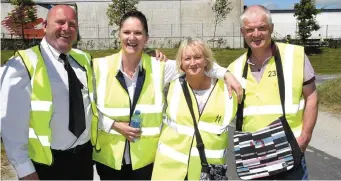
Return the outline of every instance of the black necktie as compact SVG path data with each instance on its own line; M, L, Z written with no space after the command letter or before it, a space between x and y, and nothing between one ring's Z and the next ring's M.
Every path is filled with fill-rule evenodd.
M66 55L64 54L60 54L60 58L64 61L64 67L68 74L69 96L69 130L77 137L78 137L82 134L85 129L85 113L84 109L83 98L81 90L83 87L82 83L80 82L70 64L67 59Z

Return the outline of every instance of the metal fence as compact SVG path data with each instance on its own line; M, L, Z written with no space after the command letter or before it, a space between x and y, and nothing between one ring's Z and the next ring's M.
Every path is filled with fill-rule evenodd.
M243 45L243 39L240 33L239 28L240 30L239 24L235 24L231 23L227 24L222 24L216 27L216 34L217 35L213 36L214 32L214 25L210 24L188 24L184 25L172 24L155 24L149 25L149 38L148 47L155 48L174 48L178 46L182 39L189 37L194 37L202 39L208 43L211 47L230 48L241 48ZM83 48L104 49L119 47L119 41L117 37L112 35L112 31L114 30L114 27L108 26L84 26L80 25L79 29L81 40L79 46Z
M150 37L147 46L151 48L174 48L178 47L182 39L189 37L194 37L202 39L211 47L218 48L244 48L244 41L240 31L240 27L239 23L229 23L221 24L216 27L216 35L213 40L214 28L215 28L213 24L197 23L199 24L185 24L181 25L175 24L153 24L149 25L149 35ZM77 47L83 49L94 49L98 50L119 48L120 44L119 39L111 34L115 27L111 26L101 26L97 25L89 26L85 26L80 23L79 29L80 35L80 40L78 43ZM320 30L312 33L312 39L322 38L327 39L341 39L341 25L321 25ZM288 24L275 24L275 29L273 35L273 39L282 40L289 34L293 39L297 39L298 37L297 33L298 29L296 25ZM6 31L2 31L2 38L14 39L19 37L8 34Z
M321 37L325 39L340 39L341 37L341 25L320 25L320 29L317 31L312 32L312 36L310 38L314 39L321 38ZM278 33L279 37L279 38L283 38L287 35L289 35L293 38L297 39L299 38L298 33L298 25L288 24L275 24L274 26L275 31Z

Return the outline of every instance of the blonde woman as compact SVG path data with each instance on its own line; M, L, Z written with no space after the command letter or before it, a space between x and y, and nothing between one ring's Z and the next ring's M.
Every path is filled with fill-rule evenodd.
M224 164L225 158L225 152L228 145L228 133L227 126L235 116L237 108L237 101L236 96L229 97L229 93L224 82L207 76L204 72L210 70L215 61L211 51L203 41L198 39L189 39L183 41L177 53L176 60L178 70L185 73L185 75L171 82L166 98L167 106L163 120L164 124L161 133L157 150L152 177L153 180L182 180L186 179L191 180L199 180L201 171L201 161L198 152L194 124L190 110L192 106L195 117L195 120L205 147L205 153L208 164ZM193 105L187 104L184 90L187 87Z

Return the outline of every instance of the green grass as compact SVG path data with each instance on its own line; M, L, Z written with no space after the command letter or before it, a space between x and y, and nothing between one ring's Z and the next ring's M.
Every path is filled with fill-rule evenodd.
M321 74L340 74L341 72L341 48L334 49L332 48L321 48L322 53L320 54L316 54L308 56L313 66L316 73Z
M314 54L308 56L313 66L316 73L321 74L337 74L341 73L341 48L336 49L328 48L321 48L322 54ZM223 49L219 50L215 49L213 50L215 58L221 66L226 67L233 61L241 55L247 50L245 49ZM119 50L92 50L88 51L94 58L101 57L109 55L118 51ZM9 58L12 56L14 51L7 50L5 51L1 51L1 65ZM174 59L177 49L159 49L170 59Z
M324 109L331 112L340 113L341 111L341 77L338 77L338 78L324 82L323 84L319 85L317 89L318 91L319 103L322 107Z

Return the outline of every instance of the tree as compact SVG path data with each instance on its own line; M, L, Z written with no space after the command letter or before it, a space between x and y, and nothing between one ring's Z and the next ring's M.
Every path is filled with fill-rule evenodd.
M107 10L107 16L109 19L109 25L114 25L119 26L120 20L123 15L128 12L134 10L136 10L136 3L137 5L139 1L137 0L112 0L113 4L109 4L109 6ZM114 36L118 29L114 29L111 34Z
M230 6L232 3L227 0L215 0L214 4L212 5L212 9L214 13L215 21L214 19L214 24L213 41L213 48L214 46L214 41L216 32L216 28L218 24L219 24L224 20L225 20L227 16L231 11L234 8Z
M25 39L25 37L24 30L29 23L33 22L37 19L36 15L36 11L34 3L33 4L32 0L9 0L10 3L15 7L13 11L9 13L8 14L12 21L15 26L14 30L15 29L19 30L20 28L21 32L20 33L24 41Z
M299 36L302 43L304 45L306 44L307 40L311 35L311 32L319 30L320 28L316 20L316 15L320 13L320 10L316 9L314 1L310 0L300 0L300 2L295 4L294 6L295 12L294 16L297 17L298 25L299 30L298 31Z

